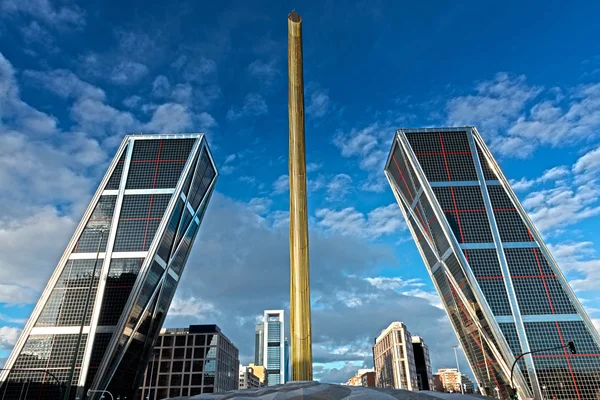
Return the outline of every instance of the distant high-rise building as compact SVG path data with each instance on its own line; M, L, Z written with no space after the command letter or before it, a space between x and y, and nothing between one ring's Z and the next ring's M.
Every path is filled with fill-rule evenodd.
M156 343L154 354L146 368L141 389L141 400L159 400L169 397L186 396L207 393L220 393L237 389L239 377L239 352L237 348L221 331L217 325L192 325L187 328L162 329L159 338Z
M286 373L285 348L284 317L284 310L264 310L264 330L265 334L264 349L264 358L263 365L266 367L268 376L268 385L271 386L285 383Z
M595 398L600 388L600 337L548 249L477 130L472 127L451 128L400 129L396 133L385 169L385 173L462 347L480 388L489 396L509 397L511 366L516 357L524 353L554 347L557 349L526 355L520 359L514 371L514 382L521 397L570 399L577 400ZM565 347L570 340L574 342L579 354L573 354Z
M432 372L431 369L429 352L428 347L420 336L413 336L412 339L413 352L415 361L415 365L419 390L432 390L433 386Z
M401 322L392 322L377 338L373 347L374 364L376 375L375 384L381 388L390 388L410 390L418 390L418 385L412 341L412 336L405 325Z
M255 353L254 364L258 366L262 366L264 361L264 324L265 323L261 322L256 324L255 331Z
M239 370L239 389L246 389L257 388L261 386L260 378L254 374L254 367L250 366L244 366L240 365Z
M88 389L99 390L107 389L117 397L133 399L139 385L207 207L218 175L203 134L183 134L179 135L133 135L125 137L64 252L53 274L5 365L6 370L0 373L0 390L9 398L17 398L22 386L21 381L31 379L29 390L39 393L38 400L60 398L59 389L71 383L70 398L82 398ZM54 383L51 373L61 384ZM92 393L91 398L98 398L97 393ZM17 371L30 368L35 371Z

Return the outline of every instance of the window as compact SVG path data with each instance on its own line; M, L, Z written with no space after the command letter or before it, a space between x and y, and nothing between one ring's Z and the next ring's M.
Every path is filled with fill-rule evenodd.
M182 335L177 335L175 339L175 346L185 346L186 344L186 336Z

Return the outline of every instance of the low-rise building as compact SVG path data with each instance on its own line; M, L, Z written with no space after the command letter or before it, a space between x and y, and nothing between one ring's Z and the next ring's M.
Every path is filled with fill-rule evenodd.
M252 363L251 362L248 366L253 368L253 371L254 375L258 377L261 386L267 386L268 384L268 375L265 367L261 365L256 365Z
M375 387L375 375L374 368L369 369L359 369L356 375L350 378L347 382L342 384L348 386L354 386Z
M256 388L260 387L260 380L254 373L254 368L250 366L244 366L240 365L239 370L239 389L245 389Z

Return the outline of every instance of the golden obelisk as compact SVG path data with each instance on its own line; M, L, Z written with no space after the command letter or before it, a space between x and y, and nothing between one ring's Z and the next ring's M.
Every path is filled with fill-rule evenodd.
M306 170L304 96L302 41L302 21L297 12L293 11L288 16L288 100L289 126L289 173L290 195L290 317L292 381L312 381L312 353L309 254Z

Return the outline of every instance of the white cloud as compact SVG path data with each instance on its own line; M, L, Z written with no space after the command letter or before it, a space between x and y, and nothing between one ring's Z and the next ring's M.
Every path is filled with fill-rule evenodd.
M268 85L272 85L279 76L281 74L277 67L276 59L272 59L268 62L259 59L254 61L248 66L248 70L250 74L260 80L263 84Z
M133 109L137 108L141 103L142 99L139 95L133 95L126 98L122 102L124 106L128 108Z
M309 91L308 101L308 105L306 111L307 116L322 117L328 113L331 108L330 99L327 91L322 89L317 89Z
M488 140L493 150L504 156L525 158L541 146L562 147L590 140L596 137L600 124L600 83L581 85L563 91L557 88L544 89L527 83L525 76L515 76L500 72L491 80L478 83L475 87L476 94L456 97L447 102L447 123L453 125L475 125Z
M51 0L3 0L0 4L0 10L4 15L25 14L37 19L57 29L82 28L85 24L85 12L76 5L71 4L60 7L53 7Z
M525 191L529 189L536 184L536 180L530 180L524 177L517 181L515 180L510 180L510 184L514 191Z
M147 130L152 133L181 133L186 129L192 125L192 113L187 107L174 103L167 103L159 106L155 111L150 121L146 126Z
M289 191L289 179L288 175L280 175L275 181L273 184L273 193L276 194L281 194L286 192Z
M12 327L2 326L0 329L0 350L11 350L16 343L18 339L22 329Z
M314 172L315 172L322 168L322 164L318 163L307 163L306 168L307 173Z
M595 149L590 151L578 159L578 161L574 164L573 169L574 172L581 175L588 175L596 173L600 171L600 146Z
M60 97L72 99L82 97L103 101L107 98L105 92L101 89L83 81L69 70L58 69L46 72L29 70L24 71L23 74L29 81L29 82L42 87L50 91Z
M368 277L364 279L377 288L382 290L386 290L390 289L394 290L407 287L417 287L424 286L420 279L411 279L405 280L400 277Z
M114 83L122 85L131 85L136 83L145 76L148 72L148 67L145 65L138 62L128 61L123 61L114 67L110 76L110 78Z
M165 97L169 94L171 90L171 86L169 81L167 77L163 75L159 75L154 79L152 87L152 95L159 97Z
M600 284L600 259L596 258L596 253L591 242L564 242L549 246L550 249L557 262L565 272L578 272L582 277L575 279L571 279L570 283L574 290L579 291L589 290L596 291Z
M530 216L540 230L545 231L554 228L567 226L596 215L600 214L600 206L596 205L600 188L594 184L590 183L586 185L577 187L560 186L552 189L544 190L530 193L522 203L528 210Z
M248 208L253 212L259 215L262 215L269 211L270 208L273 203L271 199L264 197L258 198L252 198L248 203Z
M0 52L0 124L11 126L13 129L22 130L31 135L48 135L57 132L57 120L53 117L37 110L27 104L20 99L20 92L15 77L15 70L8 60Z
M495 134L501 129L507 127L519 114L527 102L539 94L541 88L527 85L525 76L512 76L506 73L498 73L492 80L480 82L475 86L476 94L456 97L450 100L447 105L448 123L455 126L474 125L480 127L483 135L491 136Z
M216 313L215 306L211 303L205 300L197 298L193 296L183 298L177 294L172 301L168 313L169 317L175 317L179 316L184 317L205 318L209 315L213 315Z
M265 100L261 95L254 93L250 93L245 97L244 104L241 108L232 107L227 114L227 119L232 120L238 119L242 117L251 116L257 116L264 115L268 113L268 107Z
M326 199L329 201L340 200L344 198L350 191L350 186L352 182L352 178L346 174L338 174L333 176L326 185Z
M392 204L376 208L365 215L352 207L348 207L338 211L329 209L318 209L315 214L318 226L339 234L375 239L381 236L394 233L405 228L405 223L398 212L396 204Z
M394 133L394 129L388 126L382 126L376 123L368 126L362 129L353 129L348 133L339 133L334 136L333 142L341 151L342 157L359 157L359 167L366 171L376 172L380 174L383 169Z

